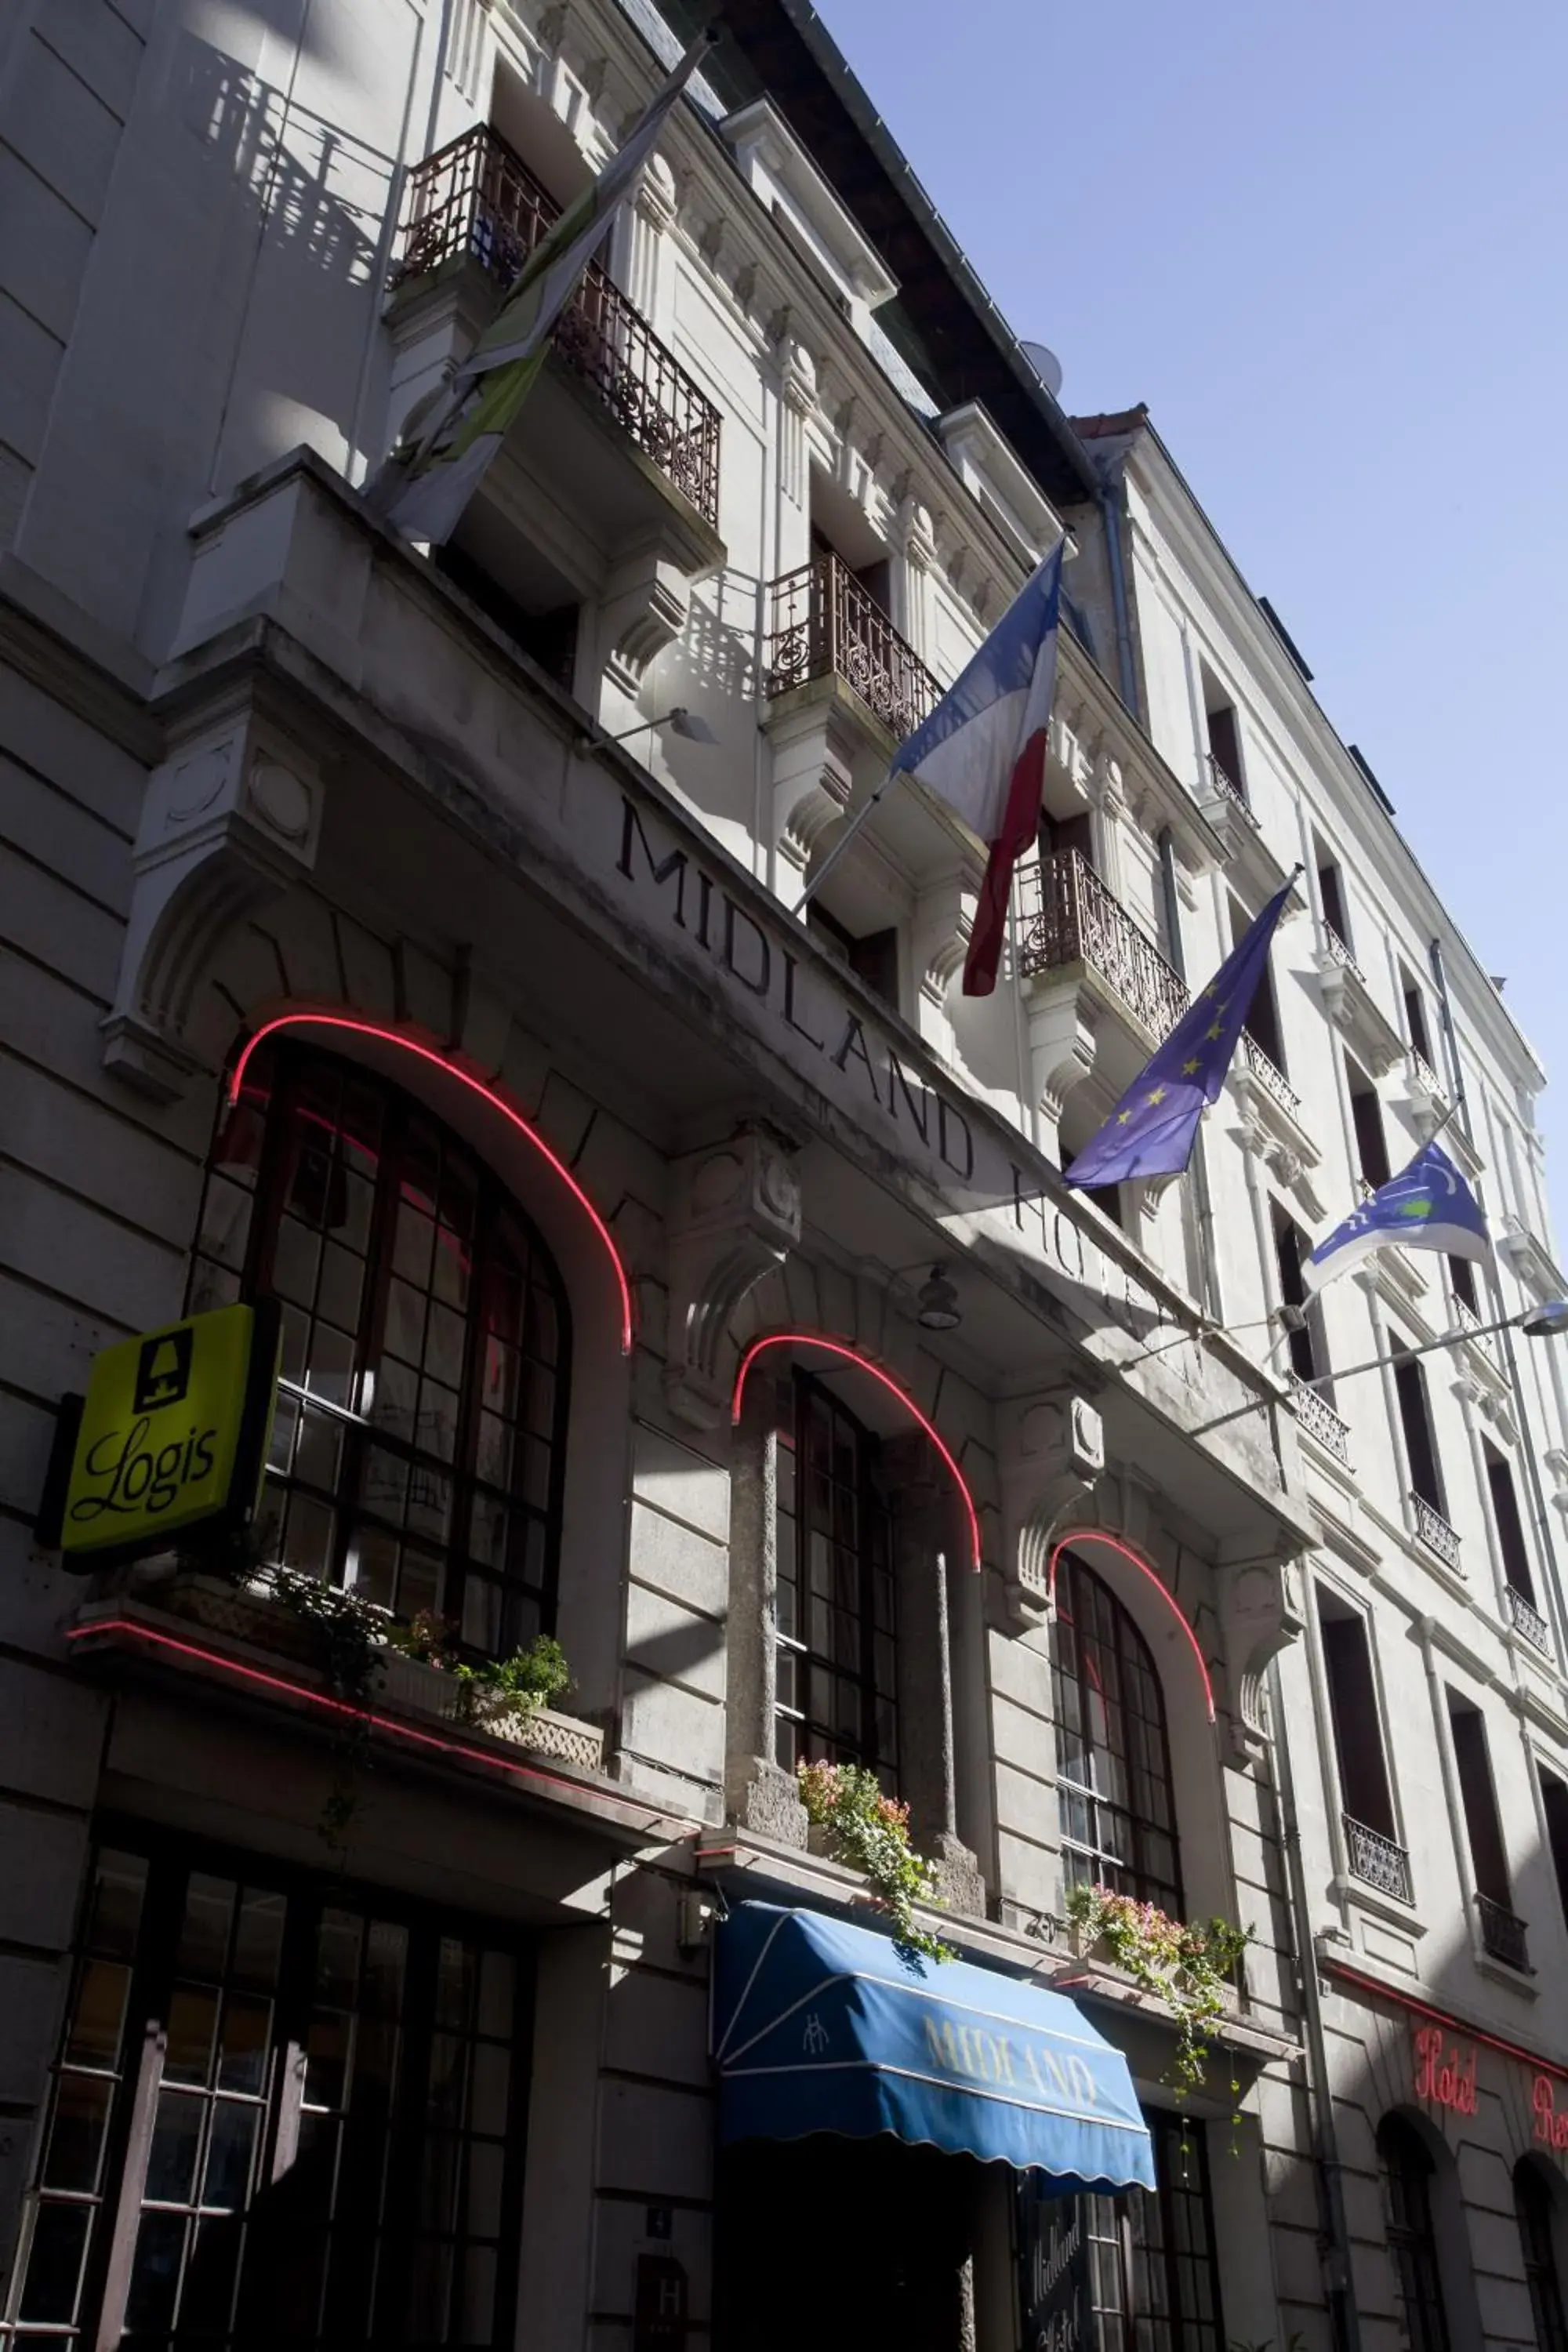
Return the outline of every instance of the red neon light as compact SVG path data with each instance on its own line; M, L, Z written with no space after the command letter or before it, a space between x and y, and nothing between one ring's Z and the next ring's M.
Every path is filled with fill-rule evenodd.
M1568 2083L1568 2067L1548 2061L1510 2042L1490 2034L1335 1959L1325 1959L1321 1965L1326 1972L1468 2040L1492 2049L1542 2074Z
M1468 2067L1462 2063L1458 2047L1448 2048L1444 2030L1437 2026L1423 2026L1414 2036L1416 2058L1413 2084L1415 2097L1469 2116L1477 2112L1477 2056L1472 2043Z
M510 1778L581 1794L581 1785L535 1767L526 1766L465 1743L448 1740L395 1717L361 1708L305 1685L248 1665L206 1647L185 1642L133 1621L100 1621L68 1629L65 1638L71 1642L108 1633L121 1634L212 1666L246 1682L290 1696L335 1716L348 1716L367 1722L372 1727L421 1748L489 1766ZM648 1821L673 1822L683 1817L650 1811L644 1816Z
M1075 1542L1091 1541L1106 1546L1134 1567L1146 1579L1174 1616L1193 1653L1203 1685L1208 1717L1212 1725L1215 1719L1215 1706L1208 1671L1195 1634L1171 1592L1147 1563L1123 1543L1093 1528L1085 1528L1060 1539L1052 1549L1048 1571L1048 1607L1054 1612L1058 1561L1064 1550L1071 1549Z
M279 1015L258 1027L243 1046L230 1080L227 1105L232 1109L237 1102L248 1063L266 1038L283 1029L305 1024L344 1031L398 1047L450 1076L500 1113L542 1157L584 1212L609 1256L621 1301L621 1353L630 1355L632 1346L633 1307L631 1286L621 1257L606 1223L576 1178L521 1113L498 1092L447 1055L396 1029L358 1017L300 1010Z
M732 1397L731 1423L740 1423L744 1387L752 1363L765 1349L778 1346L807 1346L822 1349L850 1362L875 1379L907 1410L927 1435L947 1466L962 1496L970 1530L973 1567L977 1572L982 1565L982 1541L977 1510L958 1463L930 1420L889 1375L848 1346L808 1333L784 1332L763 1337L751 1343L741 1360Z
M1532 2137L1537 2142L1559 2151L1568 2148L1568 2111L1556 2111L1552 2080L1545 2073L1537 2073L1531 2086L1531 2104L1535 2120Z

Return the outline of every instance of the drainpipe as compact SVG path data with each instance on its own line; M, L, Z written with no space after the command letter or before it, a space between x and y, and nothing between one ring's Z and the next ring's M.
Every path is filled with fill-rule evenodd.
M1493 1319L1504 1323L1500 1337L1511 1395L1519 1421L1524 1474L1548 1591L1549 1614L1560 1660L1568 1657L1565 1637L1564 1601L1548 1507L1541 1478L1533 1431L1511 1330L1506 1326L1495 1262L1486 1270L1493 1307ZM1429 961L1436 990L1454 1087L1456 1121L1473 1146L1473 1134L1440 942L1436 938L1430 943ZM1478 1181L1478 1202L1485 1189Z
M1190 1166L1198 1222L1198 1253L1202 1306L1217 1321L1223 1321L1218 1286L1212 1201L1208 1183L1202 1130L1194 1139L1194 1148ZM1157 838L1165 935L1170 960L1179 977L1185 979L1173 837L1170 827L1162 827Z
M1121 536L1123 502L1119 487L1113 488L1111 469L1108 465L1097 467L1100 484L1098 494L1107 547L1121 695L1125 706L1136 719L1139 715L1139 702L1130 627L1130 614Z
M1269 1663L1269 1706L1274 1732L1273 1751L1278 1762L1278 1794L1292 1912L1300 1924L1295 1941L1307 2042L1307 2090L1312 2116L1314 2150L1322 2199L1324 2289L1337 2352L1362 2352L1362 2337L1355 2298L1342 2162L1337 2147L1316 1950L1311 1933L1307 1885L1290 1760L1289 1724L1278 1657Z

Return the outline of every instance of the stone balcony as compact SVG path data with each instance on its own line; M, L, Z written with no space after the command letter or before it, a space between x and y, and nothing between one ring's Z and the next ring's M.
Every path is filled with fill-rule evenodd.
M635 694L646 664L684 627L691 583L724 561L718 528L721 415L626 296L595 262L555 325L549 361L459 527L455 544L524 614L543 615L587 601L601 607L595 668L608 667L624 692ZM394 424L406 428L467 356L529 255L559 217L560 208L497 132L480 123L414 168L408 180L402 258L394 278L385 317L394 349L390 408Z
M1037 1097L1050 1117L1058 1119L1066 1094L1093 1070L1101 1087L1111 1097L1119 1096L1187 1007L1191 998L1184 982L1082 856L1075 849L1052 855L1019 871L1018 970L1024 982Z

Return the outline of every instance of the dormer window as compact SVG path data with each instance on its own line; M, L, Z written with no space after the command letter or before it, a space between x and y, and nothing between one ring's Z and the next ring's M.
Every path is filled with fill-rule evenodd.
M898 293L898 282L772 101L764 97L728 117L720 127L743 178L782 229L797 255L839 306L868 314Z
M1203 674L1207 753L1211 782L1216 790L1246 803L1247 796L1237 711L1223 689L1205 667Z

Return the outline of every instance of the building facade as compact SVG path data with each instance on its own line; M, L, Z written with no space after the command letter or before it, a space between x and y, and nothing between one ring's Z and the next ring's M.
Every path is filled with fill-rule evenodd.
M1071 421L988 300L804 0L742 0L557 332L550 365L448 549L405 546L360 493L486 320L523 256L614 150L689 30L647 4L188 9L175 0L26 0L0 30L0 751L4 1830L0 2343L21 2345L1057 2345L1558 2346L1563 2339L1568 1691L1554 1520L1568 1492L1568 1421L1553 1343L1489 1328L1560 1295L1531 1106L1544 1076L1268 608L1251 596L1142 412ZM1156 2189L1061 2199L1039 2177L886 2139L721 2142L709 1990L726 1913L749 1901L864 1919L866 1885L809 1835L794 1768L824 1757L877 1771L938 1874L944 1937L999 1979L1060 1986L1126 2059L1150 2126ZM282 1366L255 1536L71 1574L39 1517L61 1404L112 1342L245 1300L277 1305ZM804 918L795 902L910 731L1064 530L1072 548L1039 853L1020 876L1008 969L988 1000L957 988L982 857L915 787L883 799ZM1301 867L1239 1060L1185 1180L1081 1195L1062 1171L1253 914ZM1178 2101L1174 2021L1068 1927L1068 1890L1093 1883L1254 1937L1199 2083ZM1387 1251L1297 1318L1306 1244L1442 1123L1499 1239L1495 1274ZM430 1618L469 1668L553 1635L574 1687L520 1740L462 1710L455 1675L363 1637Z

